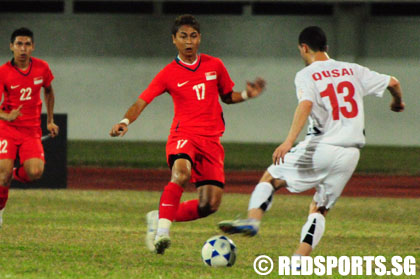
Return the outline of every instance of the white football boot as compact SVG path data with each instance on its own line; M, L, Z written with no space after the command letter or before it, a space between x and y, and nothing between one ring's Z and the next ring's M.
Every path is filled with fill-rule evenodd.
M240 219L236 220L226 220L218 223L218 225L219 229L226 233L231 234L242 234L248 236L255 236L258 232L260 223L261 222L254 219Z
M156 251L155 250L155 248L154 241L156 236L158 224L159 214L158 215L158 210L155 210L148 212L146 216L147 226L147 231L145 239L145 243L147 248L152 252Z
M162 235L157 235L155 240L154 242L155 250L157 254L164 254L164 251L169 247L171 243L170 238L168 234L160 234Z

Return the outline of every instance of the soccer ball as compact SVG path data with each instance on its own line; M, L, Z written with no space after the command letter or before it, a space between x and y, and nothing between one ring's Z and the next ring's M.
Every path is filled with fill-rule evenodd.
M228 266L229 267L234 265L236 258L236 247L232 240L225 236L221 235L217 235L210 238L205 242L202 248L202 256L203 262L207 265L214 267L224 267Z

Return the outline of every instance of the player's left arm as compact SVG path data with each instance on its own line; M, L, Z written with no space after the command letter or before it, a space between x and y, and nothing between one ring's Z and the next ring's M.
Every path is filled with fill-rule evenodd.
M244 101L248 99L257 97L262 94L265 88L266 82L265 80L259 77L257 77L254 82L247 81L246 89L245 90L241 92L237 92L233 91L233 92L227 94L221 95L221 99L224 103L229 104L239 103Z
M54 91L51 84L48 86L44 87L44 98L46 106L47 114L47 128L51 135L53 137L57 136L59 132L59 128L54 122L54 110L55 96Z
M390 105L391 110L395 112L401 112L405 109L405 104L402 100L402 91L400 83L395 77L391 77L389 84L387 88L390 93L391 93L393 99Z
M283 143L276 148L272 155L273 163L278 165L280 162L284 162L285 155L289 152L299 135L306 123L311 112L313 104L312 101L306 100L302 100L299 104L296 109L290 130L286 139Z

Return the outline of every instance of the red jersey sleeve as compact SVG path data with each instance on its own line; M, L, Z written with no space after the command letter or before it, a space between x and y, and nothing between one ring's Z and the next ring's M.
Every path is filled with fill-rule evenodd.
M149 85L139 96L139 98L143 99L145 101L149 104L154 98L162 94L167 91L166 81L165 83L166 78L165 69L163 69L158 73Z
M219 61L219 73L218 73L220 77L218 80L218 85L219 93L220 95L224 95L229 93L233 91L234 83L231 79L228 72L223 63L220 59L218 59Z
M48 87L50 86L52 81L54 78L54 76L51 71L49 67L48 67L45 78L45 82L43 86L44 87Z
M43 87L46 88L44 87L48 87L50 86L53 79L54 79L54 75L53 75L51 70L48 64L49 63L44 62L45 64L46 69L45 71Z

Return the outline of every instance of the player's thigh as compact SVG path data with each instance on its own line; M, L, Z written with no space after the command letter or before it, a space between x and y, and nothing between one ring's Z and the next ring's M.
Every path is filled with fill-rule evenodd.
M14 160L10 159L0 159L0 185L3 186L4 186L9 183L11 178L14 165Z
M284 162L278 165L272 165L266 170L274 179L285 181L286 187L290 192L299 193L316 187L327 176L329 164L332 158L328 156L328 153L322 156L318 155L324 152L323 147L313 146L310 147L297 145L299 146L293 148L290 152L286 154Z
M335 159L334 163L331 167L329 172L327 176L317 188L317 190L314 196L314 200L317 204L318 208L319 207L323 206L329 209L335 204L355 170L360 156L360 151L356 148L344 148L340 147L338 151L335 152Z
M0 127L1 130L2 128L2 131L0 131L0 160L6 159L15 160L18 148L19 142L17 142L13 134L13 130L5 129L3 131L3 127Z
M44 150L41 139L40 137L26 137L23 141L19 149L19 156L21 164L25 165L25 162L29 160L36 162L37 163L30 163L30 165L37 164L41 164L42 162L42 166L45 162L45 157Z
M218 140L202 140L202 142L198 141L197 146L198 153L196 155L195 160L195 164L192 173L192 177L191 181L195 183L196 187L200 187L204 185L213 185L222 189L224 188L225 181L224 166L224 150L222 146Z
M194 160L196 152L196 149L193 140L188 136L169 135L166 146L166 154L168 166L172 168L175 161L179 159L185 159L190 161L192 166L194 164Z

